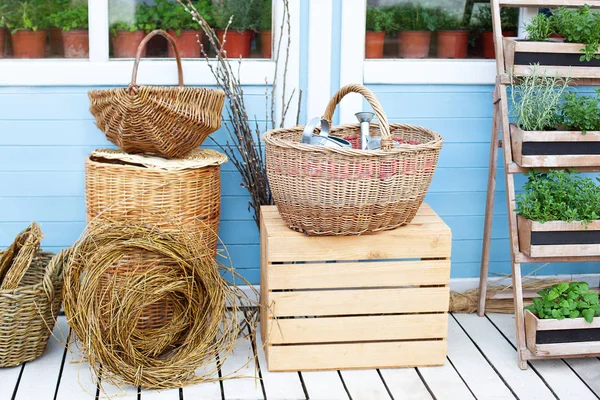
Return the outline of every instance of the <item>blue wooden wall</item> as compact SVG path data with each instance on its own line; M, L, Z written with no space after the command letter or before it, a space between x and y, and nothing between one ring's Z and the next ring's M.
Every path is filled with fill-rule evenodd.
M96 127L88 109L87 88L75 87L25 88L0 88L0 247L6 247L15 235L32 220L40 222L45 233L43 244L46 249L54 251L71 245L79 236L84 226L85 216L83 173L83 160L93 149L109 145ZM370 88L377 94L392 121L421 125L440 132L445 140L438 168L426 200L453 229L452 277L477 277L479 269L487 176L488 151L492 112L491 101L492 86L420 85L374 85ZM222 169L222 220L220 234L228 248L234 265L240 273L253 283L259 283L259 238L257 229L247 210L248 195L240 185L240 177L229 162ZM491 270L503 274L509 273L508 233L503 178L500 174L495 210ZM251 115L264 115L264 87L247 87L246 92ZM552 264L539 271L544 274L592 272L592 264ZM213 135L220 143L227 139L227 132L222 129ZM525 267L526 272L536 269L539 265Z

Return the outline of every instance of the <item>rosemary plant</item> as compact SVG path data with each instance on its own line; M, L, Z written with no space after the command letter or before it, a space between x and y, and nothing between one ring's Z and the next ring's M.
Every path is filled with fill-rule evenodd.
M516 120L516 124L522 129L528 131L540 131L552 129L559 123L559 115L558 110L562 94L568 86L570 81L569 77L564 78L555 76L547 76L544 71L540 71L539 65L531 65L531 74L520 77L515 77L512 79L511 90L512 112Z

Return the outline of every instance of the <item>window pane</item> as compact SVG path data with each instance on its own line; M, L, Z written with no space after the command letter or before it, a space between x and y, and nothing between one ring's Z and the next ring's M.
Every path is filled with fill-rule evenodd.
M89 50L88 25L88 11L87 0L27 0L23 1L7 0L0 0L0 58L88 58Z
M134 58L138 45L147 33L155 29L164 29L175 38L180 55L184 58L201 58L201 44L209 56L214 56L214 52L199 26L176 0L110 0L109 21L110 19L111 58ZM200 13L216 31L220 38L232 15L234 16L227 32L225 49L230 58L271 58L271 46L272 0L196 0L192 2ZM159 35L150 40L143 54L147 57L175 57L165 38Z
M438 58L447 59L484 58L494 58L491 12L488 0L368 0L366 26L366 58ZM516 36L518 24L518 8L505 8L501 10L504 36Z

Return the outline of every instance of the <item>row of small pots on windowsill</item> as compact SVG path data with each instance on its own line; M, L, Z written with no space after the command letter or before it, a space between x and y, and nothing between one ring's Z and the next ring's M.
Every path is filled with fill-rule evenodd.
M437 31L437 57L442 58L459 59L467 57L469 37L469 30L453 30L451 31ZM427 58L429 55L429 51L432 33L429 31L402 31L397 33L398 45L398 53L400 58ZM386 32L378 32L366 31L365 54L365 58L382 58ZM483 51L483 57L491 59L495 58L494 44L493 39L493 32L483 32L481 36ZM516 36L516 32L505 32L503 36Z
M115 35L111 35L111 41L114 57L119 58L131 58L135 57L138 45L146 35L145 31L139 30L134 32L126 31L117 31ZM181 58L199 58L201 55L201 49L199 43L201 43L204 35L202 31L192 30L182 30L178 36L175 30L166 31L175 39L179 52ZM253 31L248 30L246 31L227 31L226 40L224 47L229 58L248 58L250 54ZM263 58L271 58L272 54L272 41L271 30L267 31L260 31ZM222 41L224 30L216 30L217 37ZM168 45L168 57L174 57L175 55L171 47ZM145 57L145 48L141 54Z
M27 30L20 30L10 33L7 30L0 28L0 59L4 53L4 46L8 35L12 41L13 55L16 58L45 58L46 46L48 35L50 38L50 45L52 53L64 55L65 58L87 58L89 53L89 39L87 30L79 30L63 31L57 28L51 28L48 30L39 30L35 31Z

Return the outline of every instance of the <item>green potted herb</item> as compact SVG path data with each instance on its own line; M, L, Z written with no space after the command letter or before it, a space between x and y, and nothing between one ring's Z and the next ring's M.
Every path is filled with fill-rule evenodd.
M135 7L135 15L120 19L112 23L110 27L111 37L111 41L114 57L119 58L135 58L137 50L140 43L144 38L147 32L157 28L158 22L154 11L151 6L144 3L137 3ZM143 49L141 56L146 56L146 49Z
M467 57L469 35L469 31L465 28L461 17L455 14L449 12L443 9L439 9L436 14L437 42L437 54L438 58L462 59Z
M560 106L560 112L561 122L565 129L569 130L580 131L585 134L589 131L600 131L600 89L596 89L595 94L590 96L580 95L574 92L569 92L564 94L562 103Z
M61 31L64 54L64 58L87 58L89 54L88 11L87 2L80 5L68 8L60 12L53 14L50 18L54 26L58 27Z
M495 59L494 39L491 9L489 5L483 5L478 7L474 17L473 27L477 36L479 34L483 57L489 59ZM518 8L501 8L501 20L502 32L504 37L515 37L517 34L518 12Z
M62 32L61 28L56 23L54 20L54 15L66 11L73 5L81 5L82 1L77 0L72 3L70 0L39 0L44 2L39 4L38 9L43 9L43 11L48 17L49 26L48 31L50 50L50 54L58 56L64 56L64 50ZM83 3L87 4L87 1L84 0Z
M0 3L0 58L4 58L5 41L6 15L8 11L8 7L6 4Z
M213 4L213 17L217 29L216 33L222 48L225 51L228 58L248 58L250 55L251 43L254 29L256 29L260 18L260 0L221 0Z
M527 33L528 40L535 41L545 41L549 38L554 34L554 26L553 17L542 13L539 13L531 19L528 23L524 25L524 28Z
M561 282L538 292L540 296L532 299L533 304L525 307L525 326L527 347L534 353L543 352L555 354L568 351L570 346L576 346L597 347L600 343L600 304L597 292L590 289L586 282Z
M427 58L429 54L429 50L431 39L431 33L435 28L435 19L433 10L413 3L405 3L393 7L393 16L392 29L397 32L399 56L403 58Z
M199 58L201 54L200 44L202 41L203 33L199 26L198 22L194 21L191 15L179 4L175 1L171 0L159 0L155 3L158 11L162 19L160 23L161 28L165 29L174 38L178 48L181 58ZM192 4L210 25L212 22L210 15L211 4L209 0L200 0ZM169 57L174 57L175 55L171 47L168 45L168 53Z
M599 256L600 254L600 187L590 178L581 176L576 171L562 170L551 170L546 173L537 172L533 170L528 174L528 180L523 187L524 191L516 196L516 209L519 234L519 247L521 252L531 257Z
M600 59L600 55L595 54L598 50L600 42L600 13L590 9L589 4L577 9L568 9L563 7L557 10L555 14L556 22L556 27L559 33L563 35L567 42L576 43L581 43L586 46L580 50L584 54L580 57L580 61L584 60L589 62L592 58Z
M365 58L382 58L383 56L384 44L386 33L389 30L392 23L392 14L390 8L387 8L368 6L366 12L366 26L365 49Z
M272 58L272 0L263 0L263 5L259 28L261 43L262 57L268 59Z
M44 58L46 49L46 40L48 24L48 19L42 10L37 7L39 2L21 2L16 4L7 12L6 19L6 25L10 29L11 33L13 48L13 54L15 58Z

